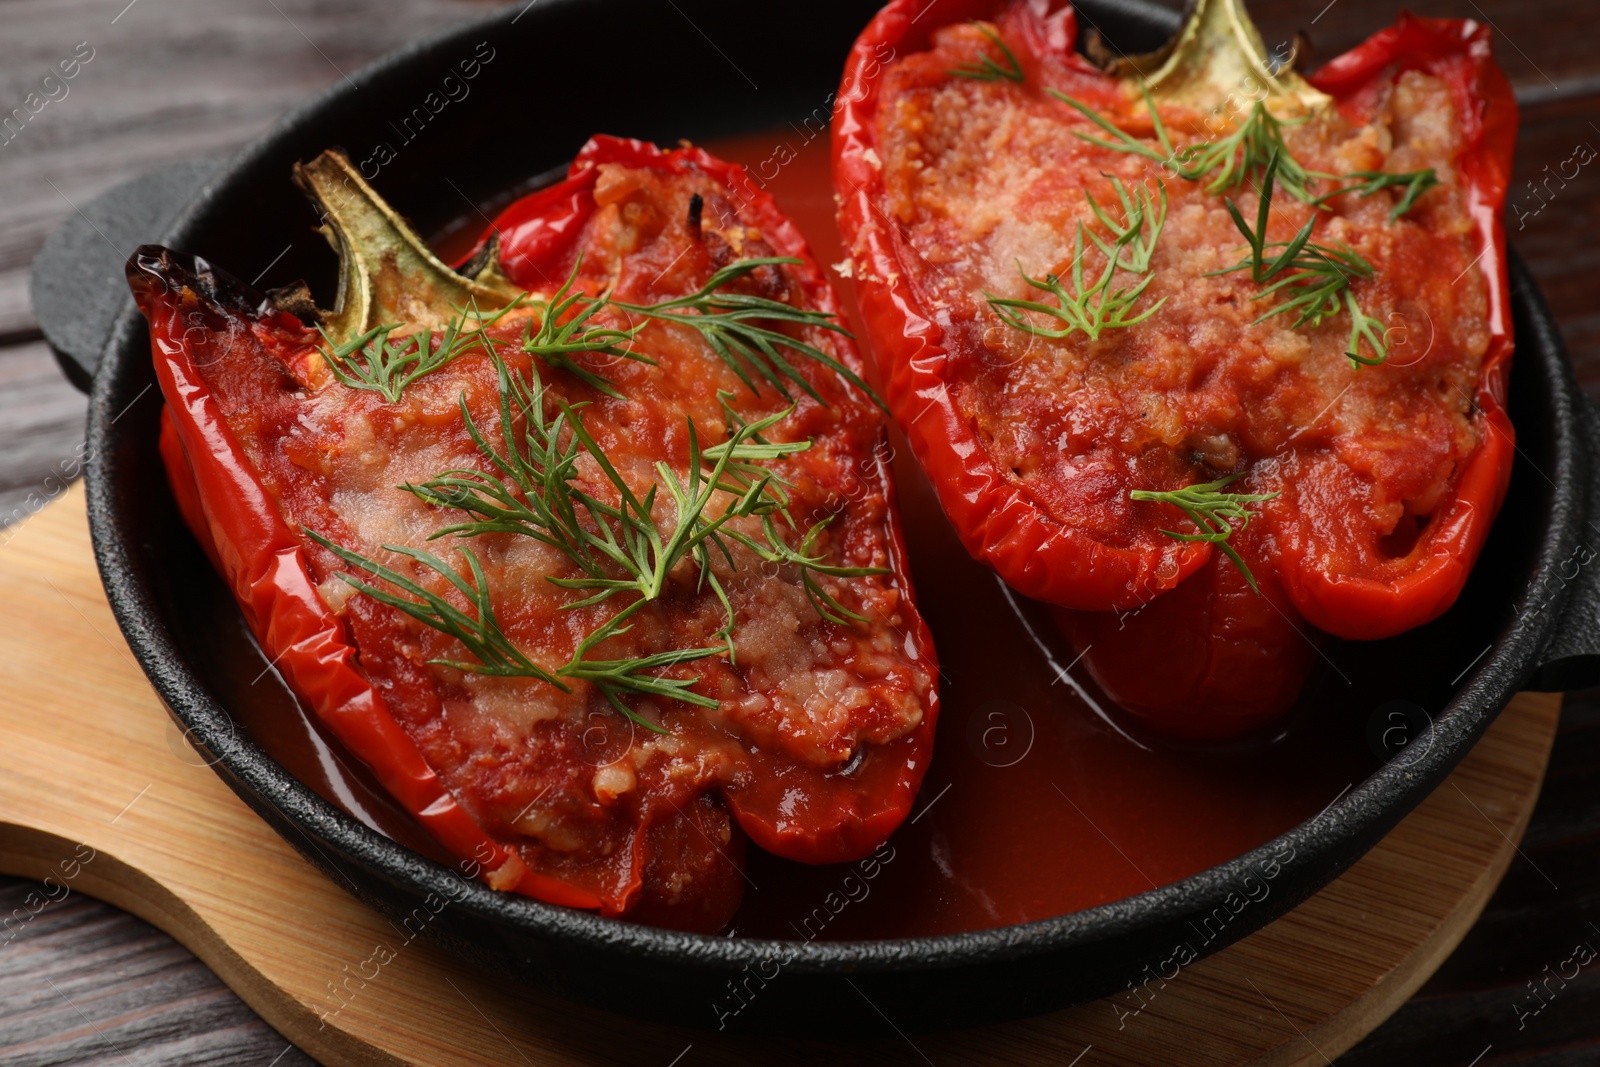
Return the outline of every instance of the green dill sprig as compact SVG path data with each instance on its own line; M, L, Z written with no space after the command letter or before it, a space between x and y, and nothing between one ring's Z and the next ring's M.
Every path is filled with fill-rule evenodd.
M1069 95L1052 88L1048 90L1053 96L1072 107L1114 139L1108 141L1080 131L1073 131L1074 135L1087 142L1106 149L1138 155L1165 166L1175 174L1179 173L1177 167L1178 152L1174 148L1163 123L1147 90L1141 82L1140 91L1151 117L1153 129L1163 150L1159 152L1114 124L1104 116Z
M405 546L385 544L384 549L407 557L443 577L465 597L473 609L470 614L414 580L304 527L305 534L349 565L414 597L402 597L347 573L338 576L357 591L398 610L424 624L461 642L475 658L475 662L436 658L427 662L479 675L533 678L570 693L569 681L589 681L628 719L656 733L666 733L665 729L634 712L620 699L624 693L662 697L713 708L718 702L690 690L700 679L662 676L651 672L723 652L721 646L670 651L626 660L591 660L587 654L608 638L627 632L630 610L613 617L583 640L567 663L552 671L534 662L508 639L494 609L481 563L468 547L457 546L470 569L471 581L434 554Z
M585 517L598 526L617 514L615 508L573 491L572 483L582 451L582 441L568 429L576 408L561 406L551 418L545 415L544 388L536 367L530 367L531 384L513 375L495 352L495 365L499 380L499 424L503 451L490 444L470 413L463 395L460 405L465 426L478 451L498 474L472 469L450 469L419 485L408 483L400 487L430 505L467 512L470 520L442 527L431 538L453 535L472 536L491 533L510 533L529 536L565 554L588 574L602 575L601 560L590 551Z
M1263 176L1254 230L1230 197L1225 204L1235 224L1248 243L1249 253L1238 263L1209 277L1247 270L1255 283L1264 286L1252 299L1259 300L1280 296L1287 298L1254 320L1254 325L1281 314L1297 314L1291 328L1314 327L1343 310L1350 311L1352 326L1346 354L1354 366L1382 364L1387 358L1387 348L1377 322L1364 314L1350 289L1353 278L1372 278L1376 271L1366 259L1342 243L1335 247L1315 243L1310 240L1317 218L1314 214L1288 242L1267 242L1266 235L1279 156L1272 157ZM1359 346L1365 339L1376 354L1373 358L1361 356Z
M1112 136L1112 141L1074 130L1074 135L1105 149L1135 154L1158 163L1177 176L1196 183L1205 180L1205 192L1216 194L1233 190L1248 181L1255 185L1273 157L1280 157L1278 180L1291 195L1305 203L1320 204L1309 188L1317 180L1335 176L1306 169L1290 156L1283 134L1284 128L1304 123L1310 116L1285 121L1272 115L1260 100L1255 102L1245 120L1233 131L1217 140L1201 142L1175 150L1160 114L1142 83L1140 90L1162 151L1157 151L1074 98L1054 89L1048 90Z
M1016 57L1000 37L997 32L978 20L971 20L973 26L1004 54L1006 65L1002 66L987 54L981 55L977 63L967 63L951 69L947 73L953 76L985 81L995 81L1002 78L1019 84L1024 82L1025 76Z
M1420 196L1441 182L1432 168L1406 173L1359 171L1339 175L1309 170L1294 159L1283 136L1283 129L1307 122L1310 116L1289 120L1274 117L1261 100L1254 103L1248 116L1230 133L1214 141L1200 142L1176 151L1154 102L1142 82L1140 88L1161 152L1151 148L1081 102L1057 90L1048 90L1110 135L1111 141L1077 130L1074 136L1106 149L1138 155L1161 165L1177 176L1198 182L1211 176L1204 190L1214 194L1234 190L1246 182L1259 185L1271 160L1278 159L1277 180L1295 199L1318 208L1342 194L1353 193L1366 198L1385 188L1403 187L1404 192L1388 214L1392 223L1411 211ZM1310 188L1319 180L1347 183L1317 196Z
M790 548L773 519L788 521L786 482L764 463L810 449L811 441L769 442L761 435L792 413L792 406L746 424L721 395L730 435L723 443L702 449L697 428L689 425L690 463L682 476L664 461L655 464L656 481L642 495L634 491L581 421L576 408L558 400L547 405L545 388L533 369L531 382L513 375L499 359L501 448L492 447L463 404L463 420L477 448L499 475L471 469L449 470L421 484L401 487L428 504L467 512L471 519L442 528L434 537L505 532L529 536L562 552L583 574L576 578L549 578L554 585L589 594L568 609L599 604L620 593L634 593L644 602L661 598L671 572L686 558L693 560L703 581L724 605L726 638L733 619L726 594L710 563L713 549L734 563L725 538L732 537L767 561L796 563L813 574L880 573L874 570L834 567L805 555L821 524L801 539L802 549ZM615 504L580 489L575 480L580 456L590 457L616 496ZM677 521L669 533L659 528L653 516L659 491L672 501ZM742 517L764 519L764 544L728 526ZM830 597L819 605L819 614L834 619L849 612ZM712 508L719 495L726 502L719 513Z
M1090 238L1107 258L1115 258L1120 269L1136 274L1146 274L1150 268L1150 260L1167 216L1168 200L1165 183L1158 183L1159 207L1146 186L1140 185L1132 195L1120 178L1102 173L1110 181L1123 209L1123 221L1119 223L1085 190L1085 197L1093 213L1112 236L1114 244L1110 245L1091 231Z
M571 690L551 673L534 663L506 637L491 606L485 574L477 557L466 547L459 548L473 577L471 582L434 554L405 546L386 545L385 549L407 557L446 578L465 597L474 610L472 615L459 609L449 601L406 576L341 545L306 527L304 533L349 565L416 598L409 600L346 573L339 576L352 588L462 642L477 662L436 659L429 662L476 674L533 677L567 692Z
M467 611L410 577L308 530L306 534L353 568L393 588L382 588L350 573L339 576L353 588L462 643L474 660L435 659L430 662L472 673L536 679L570 693L570 681L590 682L619 713L651 731L667 732L626 705L625 696L653 696L716 708L717 700L691 691L699 679L659 673L679 664L724 654L735 658L733 606L713 566L713 551L736 568L732 545L742 546L764 562L798 569L807 597L821 618L842 625L866 619L841 604L820 579L887 573L883 568L830 565L816 546L832 516L813 524L791 546L779 523L799 533L788 511L788 483L765 463L808 450L812 441L773 442L762 435L794 412L794 405L749 423L731 407L732 393L718 393L727 426L727 440L702 449L697 428L689 422L690 461L684 474L662 461L655 464L656 481L642 494L635 492L582 422L580 408L548 394L534 362L526 379L511 372L486 329L525 298L490 316L464 310L434 347L429 333L390 345L388 325L336 348L330 364L341 381L397 399L407 384L481 343L497 371L500 443L492 445L461 397L463 425L491 470L453 468L421 484L400 486L429 505L463 511L468 518L433 533L431 538L506 533L528 536L559 551L577 567L578 577L546 579L558 587L586 595L562 606L563 611L599 605L622 593L632 600L581 640L565 665L537 664L507 637L494 610L482 564L469 547L457 546L468 567L465 574L430 552L401 545L382 546L441 576L469 603ZM631 305L573 291L579 266L544 307L538 332L529 323L520 348L609 395L619 396L612 383L571 361L576 352L596 352L653 363L630 346L643 324L624 329L595 325L593 317L608 308L697 328L752 390L748 366L785 394L784 377L817 395L778 350L780 346L824 363L872 395L854 372L815 347L754 323L775 320L845 332L827 313L799 309L766 298L716 292L720 287L766 265L796 263L800 260L770 258L741 261L716 272L697 293L652 305ZM717 645L657 652L630 658L591 658L600 645L631 630L633 616L664 595L670 575L687 559L718 600L725 616ZM603 499L578 487L578 465L585 457L599 469L616 500ZM653 513L662 490L676 512L669 530L658 526ZM737 519L759 524L759 537L735 525Z
M814 309L802 309L767 297L719 291L764 266L801 264L801 260L790 257L759 257L739 261L717 270L697 292L645 306L612 300L610 305L624 312L694 328L753 393L760 392L751 375L762 378L787 399L792 399L787 386L796 385L820 403L825 402L810 383L782 353L781 348L826 366L866 393L881 408L886 409L883 402L855 372L819 347L760 324L778 322L828 330L847 337L852 336L830 313Z
M1247 564L1228 541L1232 534L1247 527L1253 513L1246 505L1263 503L1276 497L1281 493L1257 494L1228 493L1221 491L1244 473L1237 472L1220 479L1171 491L1132 490L1129 495L1132 500L1169 504L1180 509L1197 528L1197 533L1188 533L1165 529L1160 532L1179 541L1190 542L1206 542L1216 545L1240 570L1253 592L1260 595L1258 586Z
M336 343L319 324L318 329L328 347L319 349L336 379L348 387L378 392L391 404L398 403L405 389L414 381L442 367L487 337L486 330L523 302L524 296L491 313L481 312L474 301L471 307L457 309L457 314L442 331L437 346L433 342L433 331L424 329L391 342L390 337L403 324L393 323L379 325L343 343ZM471 328L467 326L469 320L477 324Z
M764 323L791 323L851 336L831 312L796 307L765 297L719 291L763 266L800 264L801 259L763 256L739 261L717 270L696 293L642 306L573 291L582 258L559 290L545 305L538 330L529 321L521 348L610 396L620 397L613 382L576 362L572 357L581 352L605 354L653 365L655 361L631 346L644 324L624 329L594 325L594 316L607 309L695 328L752 392L759 392L752 374L772 385L785 399L792 399L787 386L796 384L821 404L826 402L783 352L819 362L864 391L880 409L887 410L881 398L848 366L816 346L771 328ZM490 315L462 308L434 345L432 331L424 330L391 342L389 338L402 324L382 324L340 345L323 332L329 347L321 350L336 378L347 386L378 391L394 404L411 382L441 367L483 340L488 327L529 299L525 294Z
M634 491L581 421L577 408L558 400L547 403L545 386L533 367L527 380L513 374L490 345L499 380L501 447L491 445L462 401L463 421L479 452L498 474L472 469L451 469L421 484L401 487L428 504L467 512L470 520L446 526L432 536L514 533L529 536L563 553L582 573L582 578L548 579L558 586L591 594L568 607L590 606L627 591L647 601L662 597L668 576L684 558L692 558L705 582L723 603L729 628L733 617L724 591L711 566L711 548L733 563L725 538L731 537L768 562L793 563L804 570L818 613L834 622L845 616L860 619L819 589L815 575L854 576L883 572L879 569L832 566L808 554L827 519L808 530L797 549L790 546L773 520L780 519L793 528L788 512L787 482L764 463L809 450L811 441L771 442L761 436L793 412L792 406L750 423L743 420L730 405L731 394L719 394L729 436L720 444L702 448L697 427L689 423L690 462L683 476L663 461L655 465L657 480L642 496ZM588 455L617 497L614 504L581 490L575 482L579 458ZM678 519L671 533L663 533L653 518L657 493L664 490L671 499ZM728 527L742 517L763 519L764 542ZM711 511L719 494L727 502L719 514Z
M1346 353L1353 366L1374 366L1383 364L1386 360L1388 351L1381 322L1365 314L1355 300L1353 294L1347 289L1344 295L1352 326ZM1376 355L1372 357L1360 355L1359 344L1364 339L1369 343Z
M462 401L462 415L470 437L495 473L455 468L421 484L401 486L427 504L466 512L468 520L441 528L432 537L511 533L528 536L561 552L579 571L577 578L546 577L553 585L584 595L562 607L565 611L601 604L620 594L632 595L631 602L582 641L569 663L546 674L594 683L619 710L635 718L620 700L624 693L664 696L712 707L716 704L687 690L696 681L653 674L664 666L723 653L734 659L734 611L713 565L713 551L736 567L730 543L742 545L764 561L799 568L808 599L821 617L837 624L863 620L824 588L820 576L848 577L885 573L881 568L830 565L813 549L829 518L816 523L791 547L778 522L791 526L785 481L764 463L810 449L811 441L773 442L761 436L793 412L793 406L748 423L731 408L729 393L719 394L729 430L725 442L702 449L696 427L689 423L690 461L683 475L662 461L655 465L657 480L643 495L634 491L583 423L577 407L548 396L535 366L527 380L512 374L491 343L488 347L499 377L500 443L492 446ZM633 615L665 594L670 575L686 560L692 561L701 585L715 594L725 614L718 645L617 660L591 660L588 653L611 637L627 632ZM587 455L615 494L614 502L585 491L576 484L578 462ZM443 614L426 600L427 611L407 613L456 637L462 632L462 618ZM666 531L654 519L658 490L670 498L676 519ZM485 644L468 630L468 648L482 660L480 645L504 664L510 655L496 644ZM758 520L762 536L755 537L732 524L741 518ZM476 602L478 620L493 617L486 598ZM525 656L513 665L532 678Z
M1106 258L1105 266L1091 282L1086 280L1084 267L1086 228L1078 221L1070 271L1071 291L1055 273L1040 278L1030 277L1018 262L1018 270L1026 284L1056 297L1056 305L984 293L990 306L1003 323L1034 336L1059 339L1080 331L1094 342L1105 329L1130 327L1151 317L1166 301L1165 296L1137 314L1133 307L1151 284L1150 259L1166 218L1167 200L1164 184L1159 189L1159 210L1155 205L1147 188L1131 195L1120 179L1111 179L1124 209L1124 219L1119 225L1086 190L1085 195L1094 214L1112 235L1109 242L1092 232L1088 237ZM1113 280L1118 270L1146 276L1136 284L1112 289ZM1058 328L1039 325L1025 317L1024 312L1048 315L1064 324Z
M1364 199L1385 188L1404 186L1404 192L1389 212L1389 221L1394 222L1409 212L1421 195L1441 183L1434 170L1431 168L1414 172L1396 173L1369 171L1352 172L1342 176L1339 180L1353 183L1332 190L1312 202L1319 206L1331 199L1347 193L1355 193Z
M1018 262L1019 274L1028 285L1055 297L1056 304L1016 298L1003 298L986 291L985 296L998 317L1007 325L1037 337L1060 339L1081 331L1093 342L1105 329L1130 327L1149 318L1164 303L1164 299L1134 315L1132 307L1153 279L1149 276L1134 286L1111 290L1110 286L1116 267L1116 260L1109 260L1097 279L1086 285L1083 268L1085 246L1083 225L1079 222L1070 274L1072 288L1070 292L1059 276L1053 273L1040 277L1029 276ZM1048 315L1064 324L1058 328L1037 325L1023 316L1023 311Z
M572 292L583 260L580 254L564 284L546 304L538 331L534 332L530 321L524 335L522 351L539 357L548 365L566 371L604 394L620 399L621 395L610 380L578 364L571 356L579 353L605 354L653 365L655 361L640 352L622 346L633 341L643 324L627 330L591 325L592 318L607 306L605 299L589 299L581 292ZM579 309L575 315L566 317L575 307Z
M739 543L764 562L798 569L809 603L821 618L838 625L868 621L864 616L843 606L821 583L818 576L855 577L889 573L885 568L826 564L824 555L812 554L823 531L832 521L832 515L816 522L801 536L798 544L792 547L776 525L778 519L798 531L788 509L788 482L760 463L801 451L795 444L768 442L760 435L767 422L786 416L791 409L751 425L731 406L732 394L720 391L718 395L729 434L728 441L702 449L702 461L722 465L722 490L747 497L754 491L761 499L747 513L760 517L762 536L759 540L731 526L717 533ZM716 544L720 552L733 564L724 544Z
M609 587L609 591L564 606L567 610L600 602L629 585L609 579L603 561L627 556L625 546L639 539L639 511L648 517L654 489L642 501L623 486L634 509L631 513L578 490L571 484L579 457L592 440L581 428L573 406L558 403L555 416L545 417L545 390L534 369L532 384L512 375L490 340L487 346L499 376L503 453L490 446L462 400L463 418L475 445L506 481L477 470L451 470L425 483L400 487L428 503L465 511L475 519L445 527L430 537L506 532L527 535L562 552L588 576L590 587ZM622 715L655 732L663 729L629 709L621 698L626 693L670 698L712 708L717 702L689 690L698 678L672 678L653 673L665 667L722 653L724 646L675 650L627 659L590 660L589 655L601 643L630 629L629 619L654 597L641 597L585 636L567 663L554 669L538 665L506 638L495 614L480 564L469 548L459 547L472 573L471 583L431 553L402 546L384 546L440 574L465 596L474 609L471 616L410 579L308 530L307 534L349 563L414 597L409 600L346 574L340 576L354 588L463 643L479 662L432 661L472 673L535 678L569 692L568 680L589 681ZM618 484L622 479L601 453L602 468ZM550 578L553 583L570 587L571 582ZM620 542L613 525L622 526Z
M889 573L886 567L828 565L822 562L823 556L812 554L819 536L832 517L814 524L805 534L797 547L791 548L767 530L769 552L761 555L770 562L792 565L800 570L804 589L810 604L820 616L836 625L844 626L852 622L867 622L866 617L843 606L818 580L818 575L848 578ZM751 541L744 541L753 551L762 552ZM763 519L764 530L771 522Z
M601 642L628 630L628 626L613 626L619 616L586 637L575 651L570 662L560 669L561 677L593 683L615 710L632 721L656 733L668 733L665 729L640 715L622 700L625 694L648 696L676 700L702 707L714 708L719 705L715 699L693 692L691 687L700 681L699 676L677 677L652 673L678 664L721 654L724 648L716 646L666 651L629 659L596 660L588 658L588 653Z
M1281 120L1273 116L1261 101L1255 101L1249 115L1235 130L1215 141L1190 146L1179 153L1180 176L1196 182L1215 172L1215 176L1204 186L1206 192L1216 194L1233 190L1246 183L1257 184L1273 160L1277 160L1277 180L1289 194L1304 203L1317 203L1309 187L1318 179L1330 179L1333 175L1307 170L1290 154L1283 136L1283 128L1303 124L1310 116L1294 120Z

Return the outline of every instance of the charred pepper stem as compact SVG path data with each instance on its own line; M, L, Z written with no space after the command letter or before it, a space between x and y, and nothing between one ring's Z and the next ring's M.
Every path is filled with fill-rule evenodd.
M322 313L324 332L339 345L393 322L424 329L443 329L466 307L482 313L503 309L524 294L500 273L497 254L487 256L487 264L471 278L458 273L439 260L399 215L373 189L340 151L325 151L309 163L295 165L294 180L318 206L322 232L339 255L341 267L338 293L333 311Z
M1292 69L1293 51L1280 62L1269 53L1242 0L1193 0L1186 21L1177 36L1156 52L1117 60L1110 72L1124 78L1140 80L1156 103L1188 106L1208 112L1225 107L1230 100L1262 100L1271 111L1297 116L1332 105L1332 98L1312 87Z

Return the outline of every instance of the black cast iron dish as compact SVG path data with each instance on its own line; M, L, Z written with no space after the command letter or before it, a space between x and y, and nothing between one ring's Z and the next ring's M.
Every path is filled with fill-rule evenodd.
M296 848L374 907L398 918L434 893L451 899L427 933L495 972L590 1003L692 1025L713 1025L727 982L781 962L782 974L730 1022L742 1028L882 1031L884 1015L906 1030L967 1025L1036 1013L1128 986L1272 860L1289 854L1264 901L1244 910L1211 949L1266 924L1346 869L1445 777L1518 688L1568 689L1600 680L1600 581L1583 545L1600 545L1600 498L1589 471L1600 420L1578 392L1553 322L1526 272L1513 260L1516 347L1510 410L1521 439L1509 499L1465 594L1448 616L1416 633L1358 650L1444 678L1487 649L1455 684L1419 683L1414 694L1431 715L1432 728L1314 819L1239 859L1131 899L1029 925L937 938L852 943L784 942L686 935L596 918L465 883L449 870L345 815L267 756L229 716L247 682L217 647L217 608L227 597L177 518L156 453L157 413L147 335L101 245L69 227L45 250L34 283L42 321L80 381L91 377L89 508L97 557L112 606L134 653L177 719L231 787ZM125 245L156 239L248 275L273 263L264 285L305 277L319 293L331 292L334 258L310 230L316 220L288 179L292 163L339 144L360 164L385 142L396 152L376 178L382 193L427 234L464 212L456 191L487 208L533 175L561 167L595 130L671 143L777 126L826 109L851 40L877 8L876 0L823 0L769 25L736 0L539 0L399 52L317 98L218 170L189 165L128 186L87 213L107 224L144 220ZM1152 48L1177 27L1174 13L1132 0L1084 0L1083 18L1127 51ZM469 91L406 141L399 125L467 59L480 61ZM601 71L586 42L605 42Z

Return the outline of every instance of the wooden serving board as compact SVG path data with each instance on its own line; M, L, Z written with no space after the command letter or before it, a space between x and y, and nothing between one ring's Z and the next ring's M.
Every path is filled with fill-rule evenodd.
M127 650L105 601L90 551L81 489L75 489L15 530L0 551L0 739L0 870L47 880L37 899L0 921L2 944L35 914L73 891L99 897L142 916L187 945L282 1034L326 1064L491 1065L830 1063L992 1063L1025 1065L1322 1064L1351 1046L1411 995L1455 947L1512 861L1537 796L1558 719L1559 696L1520 695L1451 777L1372 852L1311 900L1253 936L1184 970L1169 982L1035 1019L962 1032L905 1037L886 1021L884 1039L858 1042L778 1041L640 1023L497 983L394 927L309 865L233 795L185 742Z

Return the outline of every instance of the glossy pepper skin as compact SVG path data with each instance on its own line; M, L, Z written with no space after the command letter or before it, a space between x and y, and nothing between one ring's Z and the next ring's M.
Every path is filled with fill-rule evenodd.
M282 378L257 382L249 370L236 367L232 376L264 392L305 390L287 368L318 340L300 319L200 261L148 246L129 260L129 281L150 325L158 382L167 400L159 446L181 514L234 594L262 649L324 724L374 771L387 790L458 860L462 871L500 888L559 904L681 928L712 931L723 927L744 889L740 867L745 837L737 834L720 847L707 836L704 810L719 803L712 792L692 797L694 811L678 811L691 852L715 851L727 868L707 881L705 899L664 905L636 880L619 891L598 892L534 869L484 825L433 769L365 668L351 626L322 599L329 568L285 517L284 505L231 427L203 355L221 349L281 369ZM856 859L878 847L908 813L929 761L938 708L937 690L929 690L916 724L888 741L862 744L848 772L825 773L750 745L750 770L716 789L740 829L774 854L808 863ZM695 149L661 150L640 142L600 137L583 148L565 181L513 204L498 221L497 274L549 293L566 277L583 251L584 223L594 214L596 178L607 163L660 175L663 182L685 175L725 186L735 223L756 229L773 252L801 260L787 269L806 307L837 314L837 300L796 229L738 168ZM896 643L931 679L937 672L930 635L912 601L886 453L881 448L853 458L862 498L881 501L883 549L906 611ZM887 430L863 396L850 402L871 416L851 440ZM860 357L841 339L840 359L860 373ZM824 391L850 389L842 380L820 386ZM846 442L837 436L828 442L845 454Z
M841 229L852 258L858 298L889 403L969 552L1020 592L1056 605L1068 636L1086 652L1085 664L1112 698L1163 734L1204 741L1249 732L1275 720L1292 702L1308 667L1316 628L1347 639L1385 638L1434 619L1455 601L1485 539L1508 483L1514 447L1505 407L1505 378L1512 349L1502 212L1517 114L1507 82L1492 59L1487 26L1403 15L1398 23L1307 78L1352 124L1366 124L1399 74L1418 69L1448 84L1464 133L1456 181L1463 189L1487 292L1489 341L1472 395L1477 444L1450 476L1447 492L1411 550L1387 555L1350 505L1344 471L1333 464L1264 487L1284 492L1234 543L1256 564L1260 600L1226 570L1233 565L1203 543L1112 546L1054 520L991 462L972 421L957 404L962 338L946 331L917 281L913 248L886 212L887 178L878 138L885 54L907 57L931 48L934 31L972 19L993 20L1031 84L1045 83L1106 112L1129 98L1129 86L1073 52L1077 29L1072 8L1050 1L895 3L885 7L858 39L846 69L834 134L834 174Z

